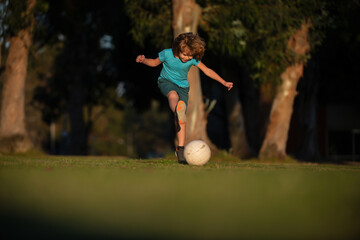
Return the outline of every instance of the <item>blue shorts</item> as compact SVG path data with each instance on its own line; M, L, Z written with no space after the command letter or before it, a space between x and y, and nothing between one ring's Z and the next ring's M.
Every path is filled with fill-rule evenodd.
M167 97L168 93L171 91L176 91L179 97L179 101L181 100L185 102L186 105L188 105L189 87L185 88L180 87L174 83L168 80L163 78L159 78L158 81L158 86L162 94Z

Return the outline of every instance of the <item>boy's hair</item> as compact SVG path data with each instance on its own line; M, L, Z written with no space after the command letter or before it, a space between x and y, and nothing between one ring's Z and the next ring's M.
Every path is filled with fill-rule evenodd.
M198 34L194 34L191 32L187 33L183 33L177 36L174 40L172 48L173 54L178 57L180 52L184 52L187 47L190 51L192 56L197 60L201 60L204 54L205 50L205 43L200 37Z

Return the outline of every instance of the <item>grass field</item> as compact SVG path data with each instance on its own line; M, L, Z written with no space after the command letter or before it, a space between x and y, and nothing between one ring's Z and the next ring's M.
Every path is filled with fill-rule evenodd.
M254 161L213 160L203 167L187 166L177 164L174 159L156 159L146 160L115 157L106 157L0 156L0 234L1 239L29 239L33 237L51 239L360 239L360 165L344 165L289 163L262 163Z

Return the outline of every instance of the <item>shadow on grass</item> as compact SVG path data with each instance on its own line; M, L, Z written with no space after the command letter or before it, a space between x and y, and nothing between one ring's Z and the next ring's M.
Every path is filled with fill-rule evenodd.
M11 213L0 209L0 235L2 240L33 239L46 239L59 240L65 239L69 240L78 239L85 239L89 240L96 239L106 240L119 239L166 239L159 236L146 236L140 233L132 234L124 229L123 234L119 234L120 230L117 234L113 234L105 232L100 232L88 231L77 226L71 227L65 225L57 222L56 223L47 221L38 217L26 216L22 214Z

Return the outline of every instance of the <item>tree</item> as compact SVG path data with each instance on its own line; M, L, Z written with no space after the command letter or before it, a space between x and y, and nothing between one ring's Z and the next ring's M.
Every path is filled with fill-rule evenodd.
M325 38L321 44L312 55L310 60L304 70L304 78L299 82L298 90L300 93L296 100L297 108L297 119L300 136L297 146L298 146L296 157L302 160L311 161L321 161L323 157L327 157L327 146L331 146L329 134L321 134L322 129L326 129L326 125L321 124L322 119L321 114L327 105L333 104L350 105L356 105L360 100L359 96L360 86L357 80L357 66L359 62L360 51L360 39L355 36L359 36L359 27L360 19L358 14L360 6L359 1L354 1L350 0L341 4L337 1L327 1L327 6L326 8L331 20L331 24L325 30ZM349 146L346 142L340 140L344 145ZM292 141L295 139L288 139Z
M213 1L197 1L204 7L200 28L205 34L208 41L208 49L217 56L216 61L220 62L221 68L221 73L227 81L234 81L234 87L230 93L225 95L226 101L227 123L231 146L231 153L236 156L242 158L250 157L251 152L246 133L246 124L244 119L243 108L242 104L240 100L239 77L241 74L241 70L239 70L239 62L237 58L241 57L246 47L246 43L245 38L246 32L240 20L233 18L233 13L237 3Z
M139 1L126 1L127 13L132 21L132 27L131 32L134 39L142 46L148 39L157 49L170 48L172 40L171 36L175 37L181 33L186 32L190 32L197 33L201 12L201 7L193 0L173 0L172 5L167 1L161 1L157 0L151 1L137 0ZM199 72L197 68L192 67L188 75L188 78L190 83L189 104L187 112L186 143L195 139L201 139L208 143L212 150L216 152L216 146L212 144L206 132L207 118L201 87ZM171 8L172 10L172 25L171 22ZM171 27L172 26L173 33L171 35Z
M310 51L309 36L309 29L311 25L310 21L302 24L301 29L294 33L292 37L289 39L288 46L288 50L296 54L296 59L295 63L287 67L285 71L281 75L281 83L278 87L275 98L273 102L270 114L270 120L262 146L260 150L260 159L280 159L284 160L286 157L286 146L291 117L292 116L294 100L297 93L296 89L299 81L303 74L305 60L301 59L306 54Z
M125 24L121 25L122 2L114 3L110 1L101 2L95 1L49 1L50 6L46 18L49 25L47 29L49 41L47 44L61 44L61 50L55 59L54 74L46 79L44 84L36 88L35 100L43 112L44 121L49 125L63 117L68 121L69 126L64 128L69 135L69 150L64 154L88 155L88 139L93 127L93 121L104 113L107 107L119 104L115 89L119 81L119 72L123 66L115 66L119 62L114 61L116 55L124 55L121 49L128 49L121 46L116 50L114 44L114 37L125 39L124 28ZM102 111L93 111L97 106L102 106ZM120 40L120 44L127 45Z
M326 19L327 14L325 1L274 1L270 0L264 1L229 1L223 2L211 1L202 1L206 6L206 15L203 28L209 36L209 45L222 54L238 58L240 64L247 66L253 79L258 85L262 85L261 89L267 89L277 87L275 100L272 106L270 124L266 128L266 137L260 152L260 158L279 158L283 159L286 155L285 149L292 109L297 83L302 75L302 69L308 56L308 52L321 42L323 35L322 28ZM279 103L284 92L289 98L289 105L282 109ZM274 126L283 127L281 134L274 130ZM299 33L308 34L309 28L313 29L312 34L304 36ZM267 95L260 99L271 100ZM299 45L302 49L298 52ZM294 91L288 96L289 91ZM265 93L270 91L259 91Z
M191 67L188 75L188 79L190 84L189 101L187 113L186 136L185 144L193 140L201 139L207 143L213 151L216 151L216 146L212 143L208 137L206 129L207 121L207 116L205 112L205 106L203 101L203 97L200 78L199 69L195 67ZM195 35L198 31L198 26L201 14L201 7L193 0L172 0L173 12L173 32L175 37L184 32L193 32Z
M32 44L32 32L34 24L34 18L33 11L36 4L36 0L29 0L25 1L11 1L8 3L7 22L11 31L9 41L10 45L3 75L4 83L3 81L0 122L0 150L4 152L25 152L31 149L32 145L27 132L25 124L25 85L27 73L29 50Z

